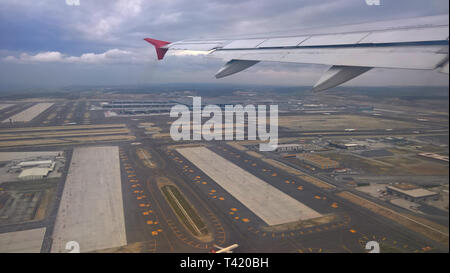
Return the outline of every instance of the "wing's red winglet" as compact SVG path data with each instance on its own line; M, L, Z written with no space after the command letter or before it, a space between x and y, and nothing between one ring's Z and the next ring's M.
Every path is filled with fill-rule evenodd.
M154 46L157 54L158 60L160 60L164 58L164 56L168 50L167 48L161 48L165 45L170 44L170 42L163 41L149 38L145 38L144 40L148 42Z

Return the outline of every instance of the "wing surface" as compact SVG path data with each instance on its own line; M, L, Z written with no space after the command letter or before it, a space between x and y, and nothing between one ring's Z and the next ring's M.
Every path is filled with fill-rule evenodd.
M449 14L443 15L357 25L351 25L299 31L290 34L286 33L275 35L253 35L249 37L210 39L191 39L170 43L149 38L145 38L156 47L159 60L163 57L162 51L182 50L197 51L208 51L208 56L223 59L226 63L224 67L217 72L216 78L220 78L237 73L262 61L329 65L331 67L314 86L314 91L320 91L332 88L350 80L374 68L411 69L434 70L448 74L449 68Z

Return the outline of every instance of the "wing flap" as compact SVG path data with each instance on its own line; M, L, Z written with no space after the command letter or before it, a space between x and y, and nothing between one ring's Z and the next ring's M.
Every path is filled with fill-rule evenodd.
M266 40L267 39L244 39L240 40L236 40L232 41L223 47L222 49L238 49L251 48L255 48Z
M441 67L440 65L440 70L438 71L445 74L449 74L449 61L447 60Z
M371 67L362 67L340 66L332 66L327 72L323 74L319 81L314 85L313 90L317 92L329 89L335 87L352 79L372 69Z
M266 61L297 63L354 66L389 68L418 69L434 69L442 63L448 55L438 53L441 47L437 45L434 49L430 47L387 47L365 48L306 48L284 49L269 49L247 50L216 50L208 55L226 60L236 59L243 60Z
M293 47L297 46L304 41L310 37L311 36L297 36L293 37L285 37L271 38L266 40L259 45L258 44L258 48L267 48L288 47Z
M395 43L418 42L435 41L439 41L448 40L449 26L442 26L440 27L421 28L405 29L395 30L374 32L370 34L359 42L361 44L368 44L366 43L374 44Z
M369 32L362 32L358 33L349 33L339 34L325 35L321 35L313 36L303 42L299 45L300 47L309 46L320 46L341 45L358 44L363 38L370 34Z
M242 71L258 63L259 61L238 60L231 60L224 65L224 67L219 70L215 75L216 78L222 78Z

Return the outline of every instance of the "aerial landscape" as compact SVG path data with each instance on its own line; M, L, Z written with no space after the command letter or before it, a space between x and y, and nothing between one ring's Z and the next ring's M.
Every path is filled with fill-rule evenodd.
M204 44L200 40L170 43L145 37L185 37L176 31L162 33L142 32L141 25L135 24L139 49L145 55L137 59L132 49L102 53L79 53L86 49L86 43L75 49L67 37L49 46L37 39L34 49L18 46L31 26L18 27L18 39L8 37L0 55L0 253L209 253L213 252L256 253L449 253L449 98L448 75L448 23L446 41L424 41L427 46L446 48L446 64L439 63L428 70L447 70L446 74L430 71L399 72L378 70L383 64L373 66L376 70L349 82L369 69L358 70L346 63L337 63L320 77L324 69L316 68L321 62L310 61L302 73L302 67L260 64L225 80L213 79L216 62L198 61L196 53L170 54L171 50L189 50ZM215 76L219 78L239 72L265 59L258 59L259 53L245 53L249 60L239 54L247 49L244 39L230 42L207 42L209 54L235 54ZM122 9L112 8L126 23L141 13L143 1L116 2ZM294 48L277 44L284 38L268 38L264 50L301 50L301 44ZM22 14L13 2L1 4L4 23L11 19L5 13ZM86 1L61 1L59 8L68 13L84 5ZM90 36L83 43L91 42L96 52L109 43L124 44L114 39L98 42ZM267 117L270 127L252 122L261 119L261 109L272 111ZM229 107L245 107L241 117L229 115ZM104 33L92 32L85 35L120 35L104 26ZM430 1L446 8L448 21L448 1ZM36 20L30 11L25 20L30 24ZM188 121L182 122L184 112L173 109L187 109ZM364 10L372 8L362 0L345 2L361 2ZM312 38L320 39L311 34L308 50L313 50ZM408 45L415 48L419 42L407 40ZM117 28L121 23L114 20L108 23ZM269 150L260 148L269 139ZM187 137L175 138L186 129ZM7 30L0 28L2 38L7 36ZM418 15L431 15L435 8ZM272 115L273 105L277 110L275 120ZM44 6L42 12L57 8ZM168 23L171 31L172 19L164 18ZM325 43L326 50L335 46ZM66 53L55 52L65 47ZM406 68L396 63L394 68ZM295 73L304 75L297 80Z
M255 141L173 141L168 131L173 118L169 116L170 106L176 103L190 104L187 95L199 95L194 91L152 92L150 86L148 94L135 94L131 91L99 91L95 88L88 88L77 98L60 98L42 97L2 100L1 125L0 211L1 251L46 252L66 252L66 242L77 241L85 252L208 252L218 247L239 243L238 251L246 252L364 252L367 241L378 240L382 251L390 252L448 252L448 92L443 88L430 88L426 97L418 96L415 88L404 97L403 89L389 88L391 94L398 92L401 96L368 95L357 88L344 88L334 93L311 94L282 88L262 91L265 99L257 100L255 91L236 91L232 88L221 96L203 97L204 102L243 104L279 104L279 145L275 151L259 152Z

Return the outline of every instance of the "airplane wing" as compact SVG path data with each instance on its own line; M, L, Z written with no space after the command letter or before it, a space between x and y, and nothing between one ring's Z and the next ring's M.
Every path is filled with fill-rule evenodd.
M166 52L170 50L207 51L209 56L223 59L227 63L216 73L215 78L222 78L244 70L262 61L295 63L320 64L331 66L318 81L312 90L320 91L335 87L352 79L374 68L384 68L434 70L443 73L449 74L449 15L443 15L358 25L351 25L304 31L294 34L287 34L271 36L267 35L255 35L246 38L200 39L184 40L172 43L149 38L143 39L155 46L157 54L159 60L163 59Z

